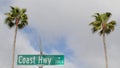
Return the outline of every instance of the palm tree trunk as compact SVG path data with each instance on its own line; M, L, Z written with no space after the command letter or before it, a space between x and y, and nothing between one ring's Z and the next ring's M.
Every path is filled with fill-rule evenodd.
M106 68L108 68L108 61L107 52L107 48L105 38L105 33L103 33L103 38L104 50L105 58Z
M12 59L12 68L14 68L14 64L15 56L15 52L16 42L17 30L18 29L16 25L15 31L14 40L13 50Z

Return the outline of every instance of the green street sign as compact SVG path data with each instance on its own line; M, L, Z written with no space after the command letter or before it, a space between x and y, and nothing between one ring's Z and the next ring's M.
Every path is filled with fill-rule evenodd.
M17 65L64 65L64 55L18 55L17 60Z

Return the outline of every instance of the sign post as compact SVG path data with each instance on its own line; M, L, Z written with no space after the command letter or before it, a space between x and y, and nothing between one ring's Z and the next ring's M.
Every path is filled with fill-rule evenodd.
M64 65L64 55L18 55L17 62L18 65Z

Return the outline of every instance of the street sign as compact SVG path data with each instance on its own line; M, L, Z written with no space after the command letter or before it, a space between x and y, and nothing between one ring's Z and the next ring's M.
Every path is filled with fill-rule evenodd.
M64 55L18 55L17 60L17 64L20 65L64 65Z

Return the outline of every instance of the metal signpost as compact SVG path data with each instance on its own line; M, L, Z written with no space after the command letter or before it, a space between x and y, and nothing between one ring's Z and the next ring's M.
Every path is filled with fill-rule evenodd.
M64 55L18 55L17 60L17 65L64 65Z

